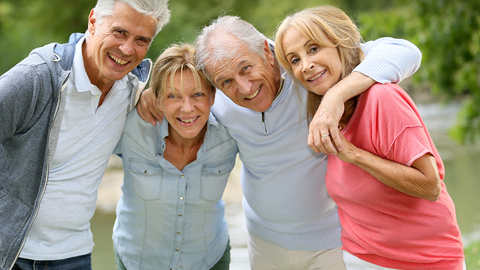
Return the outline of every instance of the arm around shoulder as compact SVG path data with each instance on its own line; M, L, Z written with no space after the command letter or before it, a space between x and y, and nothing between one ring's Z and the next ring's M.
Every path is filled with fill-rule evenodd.
M354 70L367 76L380 83L398 83L414 74L418 69L420 67L422 56L421 52L416 45L407 40L390 38L381 38L374 41L370 41L362 45L363 52L365 53L365 59Z

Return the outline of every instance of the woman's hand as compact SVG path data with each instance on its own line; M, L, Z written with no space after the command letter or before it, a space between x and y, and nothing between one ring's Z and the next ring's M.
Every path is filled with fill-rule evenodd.
M358 148L346 139L340 131L339 135L344 148L337 155L341 160L355 165L359 167L384 184L410 196L421 198L431 201L435 201L439 198L441 191L441 181L435 159L432 155L428 153L415 160L410 167L378 156L362 149Z
M322 101L309 126L308 145L316 152L321 152L324 154L331 154L336 155L343 147L340 138L338 125L344 111L344 99L338 95L331 94L329 89L324 96Z
M343 161L354 164L360 149L358 148L345 138L343 134L340 132L337 133L340 135L338 135L341 142L343 146L342 150L338 152L337 157L341 159Z
M163 120L163 112L159 109L157 99L153 92L150 88L143 91L138 102L136 106L137 107L137 111L140 117L144 120L151 123L154 127L158 121L160 124Z
M321 152L325 154L330 154L335 155L344 148L340 137L340 132L338 128L340 120L344 112L344 103L351 98L362 93L371 87L376 82L369 77L358 72L353 72L330 88L324 96L320 105L309 126L308 145L316 152Z

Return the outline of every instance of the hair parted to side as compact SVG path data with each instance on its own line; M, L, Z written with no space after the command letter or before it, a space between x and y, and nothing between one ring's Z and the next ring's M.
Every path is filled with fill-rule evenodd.
M356 66L360 64L364 57L361 47L362 38L356 25L343 10L332 6L325 5L302 10L286 17L276 30L275 49L278 61L293 78L295 77L291 68L285 56L285 52L282 43L286 32L290 29L294 29L320 46L325 47L329 46L326 40L322 40L322 32L326 35L338 50L342 66L341 76L339 80L341 80L350 74ZM317 109L322 97L308 91L307 110L308 119L311 120ZM345 110L347 110L347 106L355 106L356 102L356 96L345 104Z
M238 50L241 44L246 45L250 52L258 54L264 61L267 61L264 51L264 42L268 39L251 24L243 20L237 16L221 16L212 21L210 25L204 27L196 40L196 48L197 52L196 57L197 68L204 73L207 79L213 84L213 80L209 73L209 69L218 63L233 58L238 55ZM225 42L227 37L229 42Z
M196 68L195 61L195 48L193 45L186 43L174 44L169 47L159 56L154 65L151 78L150 87L154 92L159 102L163 100L165 92L167 88L167 83L170 82L170 86L172 86L172 90L175 92L173 80L175 74L178 72L182 72L182 88L183 86L183 72L186 70L190 70L193 74L197 86L201 87L202 80L206 82L209 87L211 87L212 91L215 91L215 87L208 82L202 73Z
M98 24L102 24L104 18L108 16L113 16L115 4L120 2L128 4L130 6L138 12L147 16L151 16L156 19L157 25L155 31L155 36L160 32L164 25L168 23L171 16L170 11L168 8L168 0L98 0L96 5L94 8L94 13L96 17ZM88 39L90 37L90 33L87 31L86 35Z

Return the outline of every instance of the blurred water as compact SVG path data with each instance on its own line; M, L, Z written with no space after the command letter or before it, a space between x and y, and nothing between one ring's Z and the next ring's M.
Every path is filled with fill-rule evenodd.
M480 142L473 144L465 145L461 145L451 140L448 136L448 129L452 126L455 121L459 106L458 104L451 104L447 106L443 106L439 104L422 104L418 106L419 111L423 118L445 165L445 177L444 181L448 191L454 202L456 207L457 221L460 227L465 247L471 242L480 240L480 200L479 196L480 188Z
M460 145L452 141L447 135L447 131L454 123L459 107L456 103L445 106L437 104L416 104L444 162L446 170L445 182L448 191L456 206L457 218L462 234L465 246L474 241L480 240L480 199L478 195L480 191L480 181L478 181L480 174L480 142L473 145ZM95 245L92 257L93 261L93 269L114 270L115 266L111 237L115 214L98 210L91 222ZM226 218L229 225L232 249L231 254L232 260L230 270L241 270L250 269L248 259L245 219L239 200L226 200ZM234 188L239 189L239 185Z

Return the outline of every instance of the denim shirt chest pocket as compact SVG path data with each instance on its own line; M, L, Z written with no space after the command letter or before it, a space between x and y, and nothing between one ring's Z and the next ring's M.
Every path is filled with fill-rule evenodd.
M200 198L206 201L213 202L219 200L222 196L226 186L228 179L229 175L233 168L235 163L235 159L229 159L219 162L203 163L201 174L201 189Z
M139 159L128 158L129 164L128 169L132 176L132 186L134 191L141 199L146 200L161 200L162 174L162 170L161 166L157 163L150 161Z

